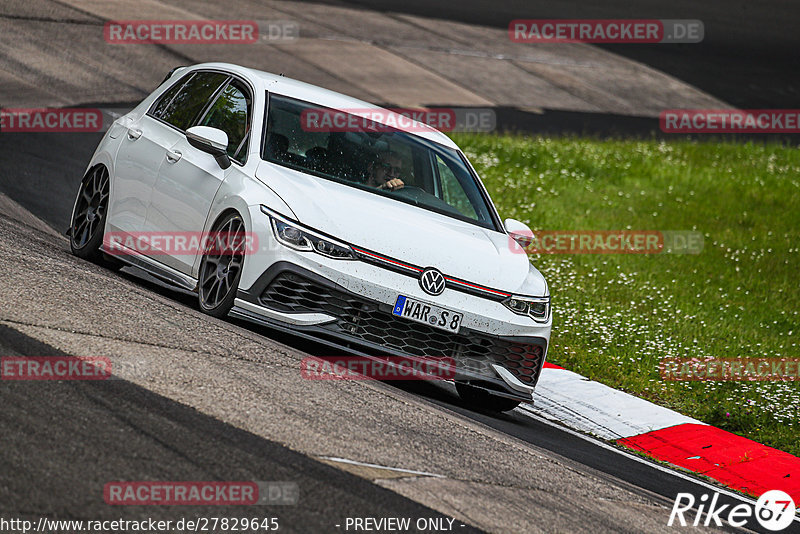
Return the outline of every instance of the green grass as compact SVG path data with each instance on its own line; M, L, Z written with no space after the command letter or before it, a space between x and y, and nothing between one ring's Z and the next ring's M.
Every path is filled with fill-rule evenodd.
M671 142L562 138L558 139L460 134L454 136L481 175L503 218L513 216L537 230L696 230L704 235L704 251L696 255L537 255L530 258L548 279L553 297L554 321L549 360L589 377L722 428L800 456L800 382L666 382L661 379L657 365L663 357L800 357L797 340L800 328L800 150L777 145L679 141Z

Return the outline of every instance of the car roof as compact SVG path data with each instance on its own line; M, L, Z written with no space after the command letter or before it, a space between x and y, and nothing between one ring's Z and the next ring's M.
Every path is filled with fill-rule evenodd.
M253 81L260 80L267 91L316 104L322 107L326 107L360 116L368 116L369 110L383 110L377 118L373 115L369 115L370 119L383 124L389 124L399 130L413 134L454 149L458 149L457 145L446 135L432 127L413 121L411 126L407 128L401 126L408 123L408 119L404 116L402 122L397 121L400 115L384 108L346 95L304 82L267 72L227 63L205 63L192 66L193 70L199 68L212 68L229 71L249 78Z

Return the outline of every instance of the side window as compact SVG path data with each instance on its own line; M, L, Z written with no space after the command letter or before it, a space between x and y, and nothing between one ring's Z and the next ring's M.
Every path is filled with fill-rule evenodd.
M207 72L198 72L185 82L168 102L166 93L154 108L152 115L170 124L183 131L191 127L217 90L228 78L226 74ZM166 92L170 93L176 88L174 87Z
M455 208L463 215L474 219L478 219L476 212L459 181L453 172L438 154L436 157L436 164L441 185L443 199L446 203Z
M251 117L251 99L248 93L239 82L231 82L221 93L201 121L199 125L217 128L225 132L228 137L228 154L232 159L243 162L246 157L246 147L249 136Z
M153 116L160 118L172 102L177 94L183 87L196 73L190 73L182 78L172 86L164 93L162 95L152 107L150 113Z

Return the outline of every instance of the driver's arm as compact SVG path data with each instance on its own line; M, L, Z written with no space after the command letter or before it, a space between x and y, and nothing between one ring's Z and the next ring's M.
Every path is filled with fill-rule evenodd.
M402 180L398 178L393 179L389 180L377 188L382 189L387 189L393 191L403 188L405 184Z

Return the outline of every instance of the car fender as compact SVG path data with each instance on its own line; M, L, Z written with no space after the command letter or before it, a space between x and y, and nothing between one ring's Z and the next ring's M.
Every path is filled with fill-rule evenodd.
M254 225L251 219L251 206L266 205L280 212L293 216L293 213L287 204L272 190L260 182L248 176L248 165L241 168L234 165L219 188L212 202L210 210L202 232L210 232L213 225L223 213L232 209L237 211L243 218L246 232L254 232ZM202 254L198 254L192 267L192 277L198 277Z

